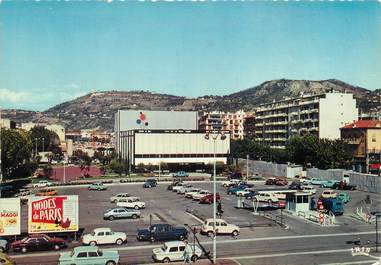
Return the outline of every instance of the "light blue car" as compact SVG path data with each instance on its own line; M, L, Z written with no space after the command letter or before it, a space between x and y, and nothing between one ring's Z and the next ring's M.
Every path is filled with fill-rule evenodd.
M104 184L100 182L95 182L97 183L92 183L92 184L88 186L88 190L98 190L98 191L102 190L106 190L107 188Z
M339 183L340 181L333 180L329 180L325 182L326 183L321 184L321 187L326 188L333 188L335 184L335 183Z
M328 180L325 180L317 178L313 178L307 182L309 182L309 184L316 185L322 185L328 182Z
M61 253L59 260L59 265L69 265L73 264L80 265L115 265L119 263L119 256L118 251L114 250L101 250L96 246L81 246L79 247L75 247L72 252Z

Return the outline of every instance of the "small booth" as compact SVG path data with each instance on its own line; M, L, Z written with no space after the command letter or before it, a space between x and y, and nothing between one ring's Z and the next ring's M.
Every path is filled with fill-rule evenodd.
M290 211L296 212L296 213L300 211L304 212L309 211L310 202L309 204L310 197L310 193L300 192L297 192L293 193L287 193L286 196L286 209Z

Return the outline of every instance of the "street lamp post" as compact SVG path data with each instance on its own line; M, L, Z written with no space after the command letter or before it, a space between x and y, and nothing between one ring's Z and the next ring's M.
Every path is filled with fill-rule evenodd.
M211 139L213 140L213 187L213 236L213 263L216 264L216 252L217 254L216 238L217 234L216 229L216 182L216 141L219 135L221 140L225 140L226 138L225 134L222 132L218 131L214 131L210 134L206 132L205 138L206 140L210 140L209 135L211 135Z

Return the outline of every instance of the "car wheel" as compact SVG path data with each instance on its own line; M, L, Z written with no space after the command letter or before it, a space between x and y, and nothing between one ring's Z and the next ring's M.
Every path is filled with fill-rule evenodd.
M88 244L91 246L96 246L97 242L96 244L96 241L92 241Z
M59 250L60 248L60 246L58 245L54 245L54 250Z
M117 239L116 242L117 245L119 245L123 244L123 240L121 239Z
M232 193L233 192L228 192L228 195L231 195Z
M115 265L117 264L113 261L108 261L107 260L106 265Z
M162 262L165 263L170 263L170 259L167 257L163 259Z
M191 258L192 263L193 262L196 262L198 258L198 256L197 255L193 255Z
M114 216L110 216L109 219L111 221L112 221L116 218Z
M155 238L154 237L150 237L150 242L153 242L151 243L155 242Z
M134 209L138 210L139 208L139 206L137 205L135 205Z
M135 214L133 214L132 217L132 219L137 219L139 217Z
M207 234L208 237L213 237L214 235L213 231L208 231Z
M22 253L26 253L27 252L27 248L26 247L22 247L21 250Z
M234 237L238 236L239 232L236 230L235 229L232 233L233 238Z
M6 250L2 247L0 247L0 253L6 252L4 251Z

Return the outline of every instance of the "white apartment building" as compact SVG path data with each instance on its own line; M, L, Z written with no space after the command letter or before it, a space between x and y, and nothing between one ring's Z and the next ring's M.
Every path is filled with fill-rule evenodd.
M317 95L304 95L297 97L260 105L256 110L255 133L257 140L274 148L284 148L287 140L294 135L314 134L320 138L335 139L340 139L340 128L358 119L358 109L356 106L356 101L350 93L331 92Z
M212 131L214 130L218 131L221 130L225 130L230 132L231 138L232 140L243 139L245 135L244 125L244 121L247 115L244 111L241 110L234 113L226 112L228 113L222 112L205 112L202 116L199 121L199 128L202 130Z

